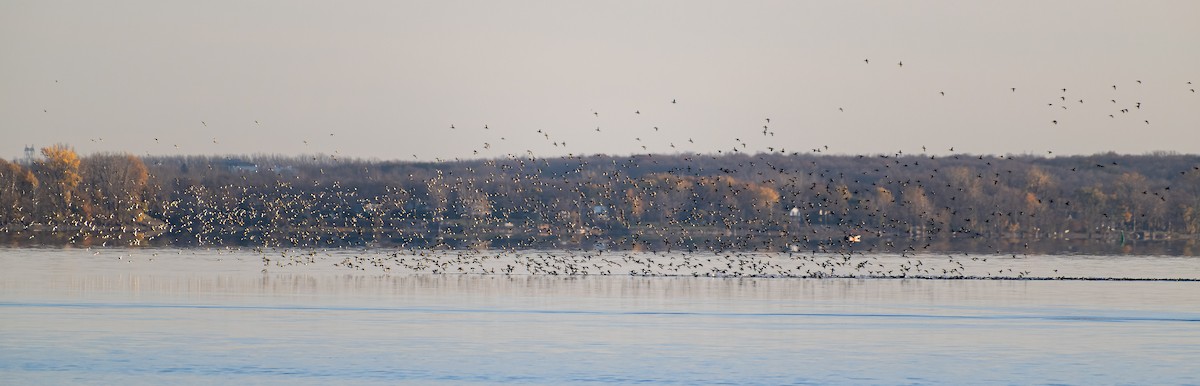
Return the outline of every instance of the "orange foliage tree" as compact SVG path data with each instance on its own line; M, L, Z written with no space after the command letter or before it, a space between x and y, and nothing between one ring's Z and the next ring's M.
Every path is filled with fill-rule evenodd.
M0 226L16 222L24 222L28 220L28 216L33 212L29 201L39 183L37 179L30 170L17 164L0 159Z
M72 213L76 189L82 179L80 172L80 159L72 148L63 144L57 144L52 146L41 149L44 159L37 162L37 169L39 173L43 193L40 198L45 200L46 205L42 206L45 210L44 217L52 221L63 221Z

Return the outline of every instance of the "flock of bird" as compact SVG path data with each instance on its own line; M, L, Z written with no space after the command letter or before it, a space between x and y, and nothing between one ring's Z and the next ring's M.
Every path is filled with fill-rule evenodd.
M379 251L256 249L262 260L264 273L331 266L369 274L404 275L421 274L518 275L578 276L668 276L729 278L746 277L784 278L904 278L951 279L1064 279L1055 269L1034 274L1034 270L1045 268L1028 265L1026 258L1017 256L934 255L838 253L782 253L731 251L727 252L649 251L493 250L425 250Z
M1119 86L1114 84L1111 88L1112 92L1101 97L1111 103L1111 106L1104 109L1109 119L1124 119L1131 116L1135 116L1142 111L1142 102L1137 100L1126 100L1127 93L1119 92ZM1057 98L1046 103L1047 107L1053 110L1058 117L1051 120L1051 124L1058 125L1061 121L1066 122L1068 116L1067 112L1081 105L1085 104L1085 100L1095 100L1093 99L1069 93L1067 88L1060 88L1061 94ZM1189 92L1196 93L1191 81L1187 81L1185 85ZM1140 80L1134 80L1133 87L1140 87L1144 83ZM1142 119L1141 122L1147 125L1151 124L1150 119ZM1012 92L1016 92L1016 88L1012 88Z
M1101 109L1110 119L1127 119L1134 116L1144 125L1152 124L1149 115L1138 115L1145 110L1137 89L1144 84L1141 79L1130 80L1131 87L1112 84L1110 93L1101 96L1095 93L1081 94L1064 88L1054 89L1060 93L1046 103L1054 117L1047 123L1053 128L1082 118L1075 111L1088 100L1105 100L1113 106ZM674 153L684 148L676 145L684 140L684 136L677 136L683 131L664 131L655 123L647 123L644 132L634 133L631 141L633 153L652 154L659 152ZM490 141L482 141L472 151L472 155L479 157L533 157L535 152L531 149L505 154ZM755 153L764 150L749 147L749 142L741 136L734 136L730 147L717 149L716 154ZM536 129L537 135L555 148L567 148L568 142L553 135L549 129ZM764 137L775 137L778 130L771 125L771 118L764 118L766 124L762 125L759 134ZM768 152L786 154L800 154L795 148L790 153L783 143L775 146L763 146ZM1191 81L1185 81L1177 91L1184 93L1196 93ZM829 152L829 144L806 148L813 153ZM649 143L650 136L662 140L666 147L655 149ZM631 108L631 115L638 117L646 116L640 108ZM607 135L609 131L596 126L593 133ZM590 111L592 118L599 118L605 115L598 111ZM1013 94L1020 94L1017 87L1009 87L1006 91ZM692 145L696 142L695 138L687 135L686 142ZM845 106L836 106L837 112L846 113ZM904 61L896 61L897 68L904 69ZM679 104L678 99L671 99L669 105ZM936 91L942 98L947 95L945 91ZM449 124L450 130L458 127L453 124ZM482 124L484 130L490 129L487 124ZM954 153L954 147L948 147L950 153ZM871 59L865 59L864 63L871 64ZM457 133L462 135L475 136L468 133ZM583 152L573 152L569 155L581 154ZM1047 154L1053 154L1053 150L1047 150ZM929 150L922 145L923 152ZM501 136L501 142L508 139ZM1139 130L1135 126L1129 130ZM412 158L419 158L416 153Z

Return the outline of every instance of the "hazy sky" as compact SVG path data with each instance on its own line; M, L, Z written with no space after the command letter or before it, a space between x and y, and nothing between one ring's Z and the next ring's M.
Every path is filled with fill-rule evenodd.
M828 145L830 153L946 152L1063 154L1134 153L1162 150L1200 154L1200 94L1190 90L1200 87L1200 1L787 1L783 2L637 1L383 1L371 2L247 1L0 1L0 158L17 158L24 147L68 143L82 153L124 151L136 154L338 154L364 158L424 160L517 155L609 154L780 150L809 152Z

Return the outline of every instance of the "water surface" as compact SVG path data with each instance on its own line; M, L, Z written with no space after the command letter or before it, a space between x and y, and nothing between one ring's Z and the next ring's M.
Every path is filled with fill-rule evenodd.
M370 261L396 261L395 251L293 251L118 249L80 250L0 249L0 377L12 384L586 384L590 383L715 384L1039 384L1200 384L1194 360L1200 349L1200 283L1192 281L1115 280L1045 280L726 277L528 274L437 274L395 263L387 271ZM1200 276L1194 259L1166 257L1032 256L990 256L987 262L965 258L967 271L993 271L1014 267L1032 277L1048 278L1056 273L1091 278L1185 279ZM806 260L788 255L741 255L728 260L759 258L743 265L815 264L838 255ZM562 260L597 258L545 251L520 256L498 253L479 270L546 255ZM432 251L425 256L442 269L476 265L473 255ZM942 263L946 256L853 256L887 266L916 258L925 266ZM663 254L631 254L638 261L671 262ZM366 262L365 266L343 265L346 260Z

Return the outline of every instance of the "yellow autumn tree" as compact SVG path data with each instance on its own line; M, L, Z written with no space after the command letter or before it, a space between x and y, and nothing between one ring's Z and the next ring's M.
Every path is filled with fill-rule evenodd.
M764 211L774 209L774 206L780 201L781 197L780 193L775 189L769 185L758 183L748 183L747 190L753 193L753 205L756 211Z
M874 213L875 225L882 227L887 224L886 220L886 216L893 215L892 211L895 201L895 196L892 191L882 186L876 186L875 191L875 196L873 204L870 208Z
M38 161L37 167L40 177L43 194L41 198L45 200L46 218L53 221L63 221L71 212L76 190L82 179L80 172L80 159L72 148L64 144L57 144L52 146L41 149L44 159Z

